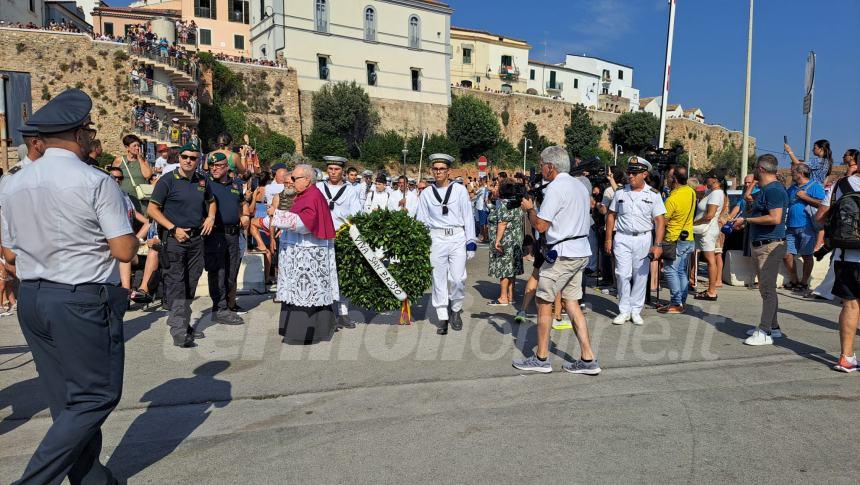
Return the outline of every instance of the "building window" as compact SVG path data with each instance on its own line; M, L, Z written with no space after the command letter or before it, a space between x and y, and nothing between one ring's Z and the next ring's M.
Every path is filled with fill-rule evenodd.
M513 61L512 56L508 55L502 55L501 58L501 65L507 67L512 67L513 65Z
M328 80L330 75L328 64L329 64L329 60L327 56L318 56L318 66L319 78L322 80Z
M375 11L372 7L368 7L365 9L364 24L364 37L366 41L376 41L376 20Z
M556 87L556 72L551 70L550 74L550 78L548 88L551 89L555 89Z
M604 69L602 73L602 77L604 81L608 81L611 80L610 77L610 73L608 69Z
M623 80L624 79L623 74L623 70L618 70L618 78L619 80Z
M377 86L377 68L376 64L371 62L366 62L367 78L367 82L369 86Z
M35 0L29 0L29 8L31 12L35 12Z
M328 17L327 0L315 0L315 23L316 31L321 32L328 32Z
M216 0L194 0L195 9L194 14L197 17L203 18L216 19Z
M620 90L618 90L618 96L621 97L622 95L622 91Z
M243 35L234 35L234 48L237 50L244 50L245 48L245 40Z
M578 89L578 78L574 78L574 83L573 85L574 89Z
M207 29L200 29L199 34L200 32L200 44L203 45L211 45L211 30Z
M408 32L409 42L409 47L415 49L420 48L420 19L414 15L409 17L409 28Z
M105 22L104 25L104 34L109 36L113 36L114 34L114 24L111 22Z
M609 94L608 87L603 87L602 90L601 94L605 94L603 95Z
M231 9L228 13L228 20L232 22L239 22L249 24L249 2L246 0L232 0L231 4Z
M421 89L420 73L420 69L413 68L411 71L411 86L413 91L420 91Z
M470 48L463 48L463 59L462 63L465 64L471 64L472 62L472 49Z
M536 74L535 69L530 69L530 75L529 79L531 80L535 80L535 78Z

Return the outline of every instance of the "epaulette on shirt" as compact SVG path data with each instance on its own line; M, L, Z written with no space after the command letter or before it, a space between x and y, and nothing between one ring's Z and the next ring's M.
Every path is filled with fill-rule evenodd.
M18 165L14 165L8 172L8 175L12 175L16 173L22 169L22 166Z

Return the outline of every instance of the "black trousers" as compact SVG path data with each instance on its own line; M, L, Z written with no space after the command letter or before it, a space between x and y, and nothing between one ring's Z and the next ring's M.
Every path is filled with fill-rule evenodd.
M239 248L239 234L214 233L204 237L204 258L207 275L210 296L213 304L212 308L213 312L226 311L230 303L236 303L227 301L231 295L235 299L238 272L240 267Z
M163 268L164 293L164 299L169 312L167 321L172 336L186 335L192 331L190 326L191 306L196 294L196 288L204 267L204 259L203 254L204 242L201 236L194 237L181 243L171 236L167 236L164 243L165 259L168 266Z
M119 401L122 393L124 358L123 318L128 306L128 291L118 286L93 284L70 287L42 281L22 281L19 294L19 322L33 357L41 384L45 389L53 423L29 462L19 484L59 484L67 475L71 484L109 484L113 478L109 470L99 462L102 440L100 427Z

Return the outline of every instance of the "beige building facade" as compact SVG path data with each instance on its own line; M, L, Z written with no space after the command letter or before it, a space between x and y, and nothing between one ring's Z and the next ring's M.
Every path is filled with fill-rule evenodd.
M456 86L479 89L488 89L495 92L516 92L525 93L529 87L527 81L530 45L525 41L484 31L455 27L451 27L452 58L451 63L451 82Z

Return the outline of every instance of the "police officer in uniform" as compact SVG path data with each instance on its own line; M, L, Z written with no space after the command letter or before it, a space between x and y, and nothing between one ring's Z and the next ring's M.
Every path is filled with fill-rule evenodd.
M228 295L236 291L237 278L241 260L239 252L239 238L243 236L242 223L247 221L247 205L244 198L242 181L229 177L229 166L227 158L223 153L216 152L209 159L209 185L216 202L216 218L212 233L204 237L204 261L208 279L209 292L212 300L212 321L228 325L240 325L244 323L241 317L229 310Z
M195 296L196 288L204 267L204 248L203 237L212 233L216 219L216 205L207 177L196 171L201 155L199 148L191 142L180 148L179 167L160 179L153 190L149 208L149 216L158 223L163 246L161 263L163 268L164 296L169 312L167 321L174 345L181 347L193 347L195 338L204 338L204 333L193 329L190 324L192 302Z
M345 158L337 156L323 156L327 166L328 181L319 181L316 186L323 194L328 204L336 232L352 216L361 212L362 206L360 198L360 192L344 181L344 169L347 162ZM348 315L348 303L346 298L341 296L336 311L338 328L355 328L355 323L351 321Z
M458 331L462 329L462 304L465 297L466 261L474 258L476 249L475 228L472 207L467 189L461 184L454 183L448 180L449 171L454 159L448 154L432 154L429 158L435 183L420 194L416 218L429 228L431 237L431 248L430 259L433 267L432 304L436 310L440 325L436 333L443 335L447 334L449 322L448 308L450 303L450 325L452 329Z
M628 184L616 192L610 205L606 221L606 234L605 249L608 255L614 252L616 263L615 274L619 300L619 313L612 323L619 326L629 320L641 326L644 322L640 314L644 305L650 262L659 258L662 252L660 245L663 240L665 228L664 215L666 211L660 194L652 190L645 181L652 165L646 160L635 156L630 159L627 172Z
M91 99L79 89L69 89L55 97L29 119L29 123L38 130L46 148L40 163L25 165L1 190L3 253L7 260L16 262L21 282L18 303L19 322L31 353L50 408L53 423L28 464L19 483L31 484L60 483L67 477L70 483L117 483L110 471L99 462L102 440L100 427L120 400L123 381L124 359L123 318L128 305L128 291L120 287L118 263L132 261L138 246L128 219L123 196L117 184L106 174L83 164L96 133L90 126Z
M26 123L17 130L22 136L27 151L26 156L20 159L18 163L8 172L12 174L37 160L43 156L45 151L45 144L37 129L29 123Z

